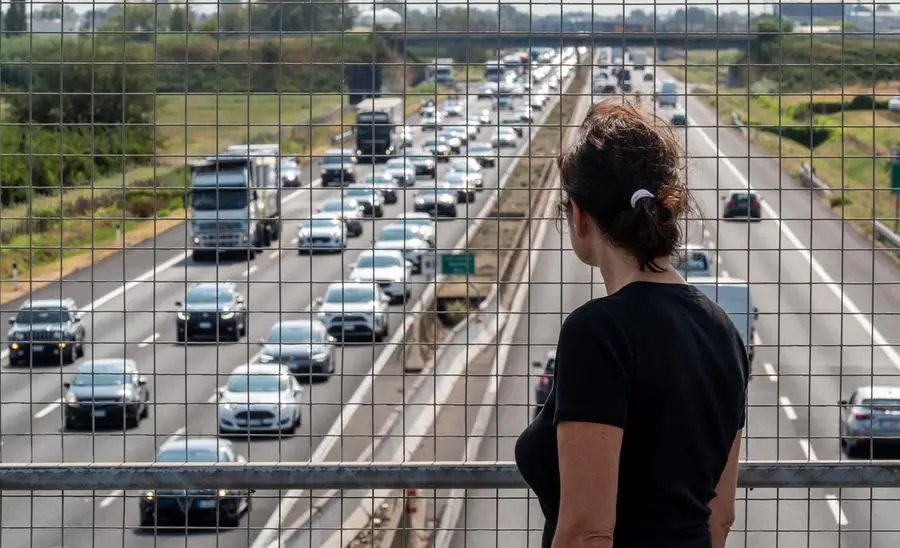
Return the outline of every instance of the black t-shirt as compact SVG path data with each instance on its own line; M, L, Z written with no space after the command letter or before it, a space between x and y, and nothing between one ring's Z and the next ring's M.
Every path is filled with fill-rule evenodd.
M614 545L618 548L709 548L708 504L712 499L737 431L744 426L749 362L742 339L726 313L703 293L689 285L636 282L610 296L588 302L570 314L561 327L557 347L553 386L541 412L520 436L515 449L517 467L538 498L546 520L542 547L551 548L559 511L560 487L556 425L564 421L592 422L623 428Z

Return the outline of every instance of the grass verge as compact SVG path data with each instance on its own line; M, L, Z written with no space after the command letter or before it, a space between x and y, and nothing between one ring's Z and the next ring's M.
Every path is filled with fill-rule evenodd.
M301 160L332 146L331 137L353 126L353 108L340 108L339 96L309 103L309 93L296 100L266 96L243 100L243 111L232 101L217 100L214 96L166 97L161 100L159 115L170 123L159 125L161 131L181 132L181 138L168 145L158 166L138 168L127 173L98 180L90 187L76 188L55 196L42 196L30 204L0 210L0 243L4 247L0 259L0 303L5 303L37 290L123 250L157 236L186 221L183 197L189 174L183 169L185 155L206 152L197 147L211 146L214 152L237 142L263 142L277 139L279 127L291 128L290 134L282 129L283 150L297 153ZM413 114L424 97L445 97L448 91L427 83L408 90L405 102L407 115ZM202 121L214 124L217 117L225 127L217 132ZM13 281L13 264L17 267L19 283L17 289ZM291 110L287 107L302 105L304 100L308 106L305 111ZM121 230L121 241L116 241L116 225ZM289 127L289 117L301 122ZM227 142L222 135L231 135L235 140ZM190 121L178 125L178 116ZM185 126L199 131L184 133Z
M728 67L740 58L741 52L735 49L724 50L688 50L685 58L667 60L662 63L666 68L667 72L674 78L680 81L711 86L724 85L727 81Z

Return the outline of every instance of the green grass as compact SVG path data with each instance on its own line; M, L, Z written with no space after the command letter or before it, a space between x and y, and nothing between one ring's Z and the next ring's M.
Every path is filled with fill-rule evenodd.
M453 71L453 77L454 81L462 82L468 80L472 81L483 80L484 78L484 64L472 65L455 65Z
M679 81L712 86L724 85L727 80L728 66L736 61L742 54L739 50L732 49L730 50L688 50L686 58L669 60L663 63L667 68L667 72Z

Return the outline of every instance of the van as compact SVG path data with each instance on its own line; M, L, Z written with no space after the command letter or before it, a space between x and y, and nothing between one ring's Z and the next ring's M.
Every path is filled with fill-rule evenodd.
M758 317L758 310L752 301L749 284L746 280L736 278L714 277L692 278L688 282L716 302L727 313L738 331L747 348L751 365L755 354L754 342Z
M658 101L660 106L676 106L678 99L678 84L673 80L667 80L663 82L658 95Z
M684 278L705 277L713 277L710 252L698 244L688 244L675 252L671 258L671 263L681 274Z

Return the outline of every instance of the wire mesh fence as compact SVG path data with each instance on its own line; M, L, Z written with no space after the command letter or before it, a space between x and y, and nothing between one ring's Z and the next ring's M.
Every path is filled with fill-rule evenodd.
M672 126L688 157L686 176L699 212L683 222L688 244L671 260L691 281L729 309L754 359L737 520L727 546L896 546L897 470L888 443L899 433L897 231L900 188L900 8L887 3L557 4L285 2L35 4L14 0L4 4L0 54L0 321L9 326L0 356L0 544L11 546L539 546L544 517L511 464L515 441L551 390L556 339L567 312L605 293L599 274L577 261L554 208L558 190L557 158L593 101L626 101Z

